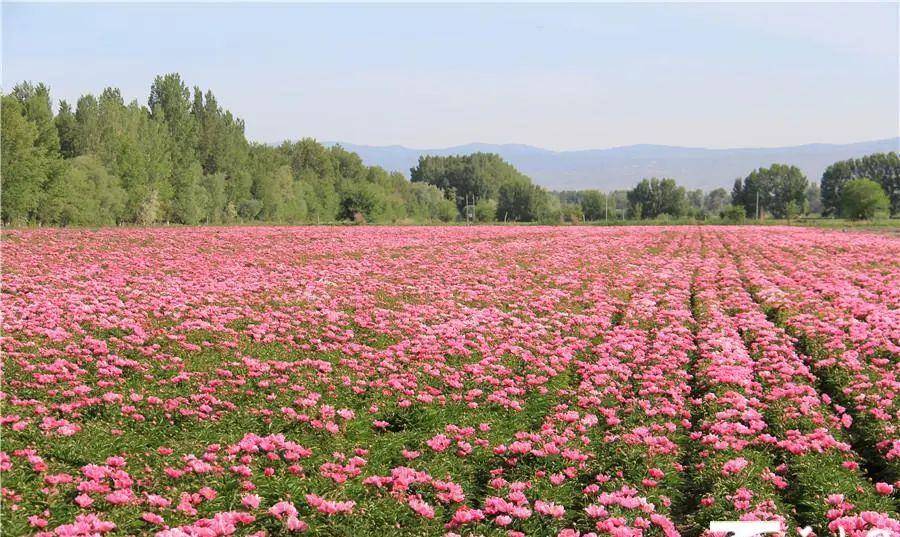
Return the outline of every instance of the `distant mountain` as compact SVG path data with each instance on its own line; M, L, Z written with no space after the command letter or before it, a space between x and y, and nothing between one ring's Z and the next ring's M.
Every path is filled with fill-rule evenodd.
M671 177L689 188L712 189L718 187L731 188L734 178L746 176L751 170L774 163L792 164L800 167L810 180L819 180L826 167L837 161L873 153L900 150L900 137L849 144L810 144L790 147L768 148L708 149L644 144L602 149L558 152L521 144L506 144L500 145L476 143L441 149L413 149L400 146L370 146L340 143L344 148L358 153L367 165L377 165L393 171L400 171L409 176L410 167L415 166L420 155L436 155L441 156L472 153L477 151L497 153L544 187L555 190L596 188L602 190L629 188L643 177Z

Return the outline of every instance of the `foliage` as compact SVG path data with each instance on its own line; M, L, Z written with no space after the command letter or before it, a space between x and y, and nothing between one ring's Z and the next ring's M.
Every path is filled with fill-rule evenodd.
M121 220L125 205L125 193L120 184L119 178L111 175L96 157L86 155L77 157L68 162L64 172L50 181L46 189L46 200L38 210L38 216L43 221L59 223L61 225L115 225Z
M554 223L553 218L558 214L558 222L578 224L585 222L585 220L581 204L560 202L558 209L554 207L555 203L554 198L551 198L548 212L543 221L547 223Z
M39 127L27 118L24 104L13 95L3 95L0 134L2 141L0 147L0 181L2 181L2 219L6 222L23 223L36 218L36 212L44 197L44 186L57 171L56 160L39 141Z
M581 201L580 199L581 210L585 220L590 221L597 221L606 219L608 216L608 200L606 195L596 190L586 190L581 193Z
M687 213L687 198L685 189L677 185L674 179L668 178L652 178L643 180L627 193L629 212L634 218L643 219L653 219L664 214L674 217L679 217Z
M703 203L703 212L707 215L718 215L730 202L730 195L726 189L722 188L718 188L706 193Z
M480 200L475 204L474 213L475 220L479 222L493 222L497 220L497 214L498 204L496 200L488 198L485 198Z
M855 220L869 220L882 213L887 213L890 207L890 200L878 183L868 179L860 178L851 180L844 184L841 193L841 215L847 218Z
M811 181L806 191L806 206L808 214L822 214L824 209L820 184L817 182Z
M726 189L687 191L672 179L645 178L630 191L601 192L594 190L550 194L497 155L484 153L452 156L423 156L411 171L411 180L377 167L366 166L358 155L338 146L326 147L310 138L273 146L248 142L243 121L221 106L212 91L190 86L176 72L155 77L145 106L133 101L126 103L119 89L108 86L97 95L85 93L72 104L60 100L56 115L48 86L23 82L2 96L2 157L0 161L2 192L1 222L16 225L89 225L177 223L188 224L260 221L279 223L319 223L363 220L375 223L449 222L460 218L467 203L475 203L476 220L548 223L614 220L626 217L662 220L703 217L722 213L729 201ZM747 215L755 215L758 192L760 211L788 220L805 212L839 213L842 187L853 178L866 177L875 180L889 196L891 214L900 213L900 157L895 151L834 163L823 176L821 188L808 183L796 167L777 164L757 170L736 182L730 202L743 207Z
M421 156L416 167L411 169L411 180L415 183L426 183L434 186L441 190L447 198L455 202L460 215L463 217L467 201L476 205L482 200L494 200L498 207L496 215L497 220L531 221L547 217L547 207L550 203L544 190L532 184L531 179L521 173L497 154L475 153L470 155L444 156Z
M351 219L360 210L369 222L413 222L452 221L457 210L440 189L430 185L412 183L400 175L364 165L358 156L339 147L326 148L310 138L274 147L247 142L243 121L221 107L212 91L189 87L176 72L155 78L145 107L135 102L125 103L118 88L106 88L97 96L88 93L79 98L74 109L62 100L54 117L49 89L42 84L21 83L2 97L2 219L4 223L62 225L108 225L118 223L149 225L161 222L189 224L260 220L270 222L332 222L338 219ZM494 157L481 155L472 160L479 177L487 177L495 169L510 177L519 173Z
M746 217L746 212L744 207L740 205L727 205L721 209L720 216L723 220L734 223L740 223L744 221Z
M529 179L522 177L509 180L500 185L497 203L497 216L498 220L514 222L524 222L539 221L548 222L553 220L553 215L550 198L544 189L531 183ZM553 198L558 209L559 202L557 198Z
M343 191L340 204L340 209L339 218L346 220L352 220L358 222L375 221L385 209L385 202L376 187L372 184L361 183L352 185Z
M736 179L732 195L732 204L741 205L745 208L746 214L756 216L758 211L760 216L769 213L776 218L784 218L801 213L806 205L806 190L809 183L798 167L780 164L774 164L767 168L760 168L750 173L743 181Z
M704 213L704 200L705 196L702 189L694 189L686 192L687 213L696 216L702 216Z
M263 208L263 204L260 200L251 198L252 199L245 199L240 202L237 207L237 213L240 218L247 220L254 220L261 212Z
M823 206L823 214L832 216L841 213L842 197L842 190L849 181L859 178L868 178L879 184L890 200L890 215L900 215L900 153L896 152L870 154L859 159L851 159L835 163L828 167L823 174L821 184L821 194Z
M432 220L442 222L451 222L457 217L457 209L454 202L446 198L440 190L432 185L421 183L409 183L408 189L404 190L403 194L408 212L408 217L416 221L422 221L431 222Z

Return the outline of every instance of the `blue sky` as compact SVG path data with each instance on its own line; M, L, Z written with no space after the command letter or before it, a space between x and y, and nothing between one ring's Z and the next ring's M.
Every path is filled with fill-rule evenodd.
M145 102L154 75L178 70L189 84L212 89L221 103L246 121L249 138L267 142L304 137L376 145L399 144L423 149L474 142L522 143L560 150L652 143L710 147L765 147L820 142L842 143L897 136L900 129L900 63L897 4L771 4L430 5L142 4L3 4L2 79L4 91L23 79L48 82L55 97L75 101L80 94L117 85L127 98Z

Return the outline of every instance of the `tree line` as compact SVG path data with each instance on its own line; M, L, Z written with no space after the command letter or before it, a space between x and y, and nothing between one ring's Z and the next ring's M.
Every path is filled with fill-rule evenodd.
M454 220L457 210L438 188L422 183L411 183L402 174L364 165L358 155L337 146L328 148L311 139L283 143L276 147L247 141L242 120L220 106L212 92L188 87L177 73L155 78L145 107L134 101L126 104L118 88L107 88L98 96L87 94L80 97L74 107L62 100L55 115L48 86L23 82L2 97L2 156L0 167L2 186L2 221L7 224L94 225L175 223L186 224L259 221L296 223L347 220L382 222L421 222Z
M563 208L560 199L538 185L496 154L475 153L470 155L445 156L422 156L410 172L411 180L414 184L427 184L440 189L446 198L453 201L461 217L483 222L505 221L510 222L560 222Z
M438 188L455 203L460 214L482 222L506 221L525 222L535 221L551 223L627 219L637 220L698 219L716 218L731 221L769 217L784 219L813 214L851 218L871 218L880 214L898 215L900 206L900 159L896 152L868 156L835 163L826 170L821 183L808 180L798 167L777 163L753 171L745 177L736 179L731 192L721 187L705 193L702 189L688 190L670 178L645 178L631 189L606 193L598 190L548 192L496 155L479 153L465 156L423 156L411 171L412 182L425 182Z
M877 183L888 199L888 208L892 216L900 215L900 153L895 152L868 155L860 158L841 161L829 166L823 174L821 182L821 191L824 212L826 216L841 215L845 212L844 205L847 200L843 199L845 189L851 182L866 179ZM878 196L869 184L866 188L872 192L871 196ZM860 188L861 183L855 182L855 188Z
M826 170L820 183L810 181L795 167L776 163L736 180L732 190L687 190L670 178L645 178L631 189L606 193L595 190L549 192L497 155L482 153L444 157L422 156L407 179L400 173L364 165L359 156L338 146L326 147L309 138L273 146L247 141L244 122L219 105L212 91L188 87L177 73L155 77L145 106L133 101L126 103L117 88L107 88L98 95L84 94L74 105L61 100L55 113L48 86L23 82L1 96L2 144L0 217L5 224L82 225L260 222L309 223L344 221L397 223L410 222L446 222L458 220L555 223L617 219L720 218L734 220L767 215L783 219L810 213L866 219L880 213L900 214L900 157L894 152L837 162Z
M775 164L755 170L743 178L736 179L731 192L718 188L708 192L686 189L671 178L645 178L631 189L607 194L594 190L556 193L564 206L573 206L568 213L577 213L585 221L595 221L619 218L642 219L698 219L717 218L730 221L768 217L788 219L801 215L839 216L852 219L868 219L881 215L900 215L900 153L890 152L837 162L826 169L820 183L808 180L799 168L783 164Z

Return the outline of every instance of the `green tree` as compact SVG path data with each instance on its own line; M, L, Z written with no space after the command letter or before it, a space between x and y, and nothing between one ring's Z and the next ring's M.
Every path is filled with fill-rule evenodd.
M606 219L608 215L608 201L606 195L596 190L586 190L581 193L581 201L580 199L581 210L585 220L592 221L597 221Z
M746 208L749 203L753 203L753 201L748 200L748 193L744 188L743 178L736 178L734 181L731 196L731 204L734 205L743 207L746 214ZM754 211L750 214L756 215L756 210L754 205Z
M581 223L586 219L583 212L581 204L564 202L560 200L559 213L559 218L561 222L577 223Z
M148 101L148 105L153 117L163 120L167 126L174 141L173 151L184 159L193 159L195 155L195 149L197 145L198 127L191 113L192 104L190 91L177 72L165 75L157 76L152 84Z
M25 118L35 126L37 130L35 145L44 149L48 155L56 155L60 149L58 132L55 125L49 88L41 83L34 85L29 82L24 82L15 86L12 93L21 104Z
M422 183L407 183L406 203L410 206L410 213L419 220L428 222L433 221L449 222L454 220L458 214L455 202L445 198L443 192L433 185ZM494 215L496 215L496 202L493 201Z
M864 219L871 219L880 214L889 212L890 200L879 183L865 178L857 178L849 181L843 185L841 196L841 214L846 218L857 220Z
M411 169L411 181L416 182L424 182L435 186L443 191L446 197L455 201L461 215L467 202L471 203L473 198L477 202L482 199L498 199L500 188L512 181L524 181L531 183L530 179L504 160L497 154L475 153L470 155L458 156L420 156L417 166Z
M869 155L860 159L860 176L874 180L880 184L890 201L890 215L900 215L900 153L896 152Z
M664 215L679 217L685 214L687 210L687 196L684 188L677 185L674 179L666 178L660 178L644 179L631 190L627 194L629 209L634 218L651 219Z
M21 225L33 219L44 196L44 186L53 172L54 165L53 158L47 154L46 148L39 144L39 128L25 117L24 106L20 100L11 95L2 95L2 104L0 104L0 140L0 187L2 191L2 221Z
M770 210L776 218L792 218L803 212L806 206L806 190L808 186L808 181L799 168L793 166L773 165L769 170L774 176L771 181L772 189Z
M100 147L101 139L100 117L99 104L93 95L87 94L79 98L76 105L75 115L76 121L76 130L74 140L74 151L76 155L81 155L91 153L97 153Z
M502 215L503 221L531 221L535 220L535 215L532 210L533 206L533 187L529 182L522 180L511 180L501 185L498 194L498 205L497 210L498 220Z
M237 213L239 217L245 220L252 220L256 219L263 207L263 203L256 199L245 199L238 204Z
M719 215L724 221L735 223L739 223L743 222L746 216L745 208L741 205L726 205L721 211Z
M806 205L808 213L813 214L822 214L823 210L823 207L820 184L816 182L810 182L810 183L806 191Z
M169 212L169 216L174 222L190 225L197 225L204 216L207 202L206 191L202 185L203 173L199 162L195 162L186 168L175 170L172 180L174 195Z
M50 224L61 225L97 226L114 225L119 222L124 210L125 202L125 192L121 187L118 178L110 174L99 160L95 156L86 155L74 158L68 164L65 171L49 183L46 193L46 198L39 210L39 215L42 222Z
M861 158L837 162L828 167L823 174L821 182L821 193L824 215L831 215L837 214L841 211L842 195L842 190L846 183L856 178L869 178L879 184L890 199L890 211L892 215L900 214L900 153L895 152L868 155Z
M450 221L459 217L461 208L475 200L478 221L498 219L552 223L606 218L608 201L610 217L617 218L629 206L633 215L655 218L665 215L675 216L721 206L727 194L719 188L719 202L699 191L686 192L671 179L641 181L631 192L615 191L605 195L597 191L548 193L497 155L481 153L443 157L423 157L412 171L412 182L395 172L365 165L359 156L339 146L326 147L309 138L275 147L247 142L242 121L220 106L211 90L190 89L177 73L155 77L146 106L125 102L118 88L107 87L97 96L87 94L78 99L74 112L67 102L59 102L59 113L54 117L49 88L24 82L3 98L2 216L5 221L90 225L132 222L149 225L162 221L188 224L259 219L276 222L330 222L340 218L379 222ZM778 212L777 200L793 187L787 182L767 184L766 208ZM866 159L866 167L879 173L890 169L890 159ZM788 199L781 212L790 216L801 206L795 199ZM753 194L753 189L739 181L737 194Z
M226 207L228 203L226 192L226 176L222 173L213 173L211 174L204 174L201 180L201 184L205 191L205 198L207 203L203 217L207 223L218 223L223 222L226 218Z
M286 163L291 167L295 179L300 182L307 209L307 219L311 222L329 222L337 219L340 208L340 198L337 187L339 176L333 154L313 139L307 138L294 143L284 142L272 155L268 155L268 148L255 145L252 151L256 159L273 158Z
M535 185L533 185L527 177L523 176L509 179L499 187L497 203L497 220L521 222L548 221L559 218L559 199L549 196L546 191ZM550 204L555 202L555 207Z
M384 209L385 200L383 194L377 186L371 183L363 182L353 184L344 190L341 195L339 219L360 222L376 222Z
M543 188L533 185L534 190L533 205L533 213L536 221L546 225L559 224L564 220L563 205L561 201L558 197L550 195ZM581 218L580 207L577 213L579 218Z
M704 203L704 192L700 189L695 189L693 190L687 191L686 199L688 207L688 212L696 216L698 216L702 214L704 210L703 201Z
M248 198L252 187L252 177L249 172L251 155L251 147L246 139L244 122L219 106L214 94L208 90L204 95L199 88L194 88L194 95L191 107L191 113L197 126L197 141L196 152L205 174L224 173L227 199L233 201ZM264 152L271 152L270 148L266 148Z
M171 154L172 139L167 126L161 117L152 118L149 110L133 101L126 106L119 90L115 88L106 88L97 99L92 95L85 95L80 98L75 113L75 122L73 146L75 154L92 154L98 156L111 174L119 177L126 194L125 222L145 222L150 214L155 214L152 223L169 213L173 192L173 166ZM60 130L63 148L65 138ZM59 128L62 109L57 119ZM155 209L148 212L148 207Z
M718 215L729 202L730 198L729 194L725 188L718 188L711 191L704 196L703 205L703 210L706 215Z
M497 214L498 204L496 200L486 198L478 201L474 207L474 217L477 222L495 222L497 219Z
M741 182L737 179L732 195L733 203L742 205L745 209L746 214L757 215L757 202L760 215L767 212L776 218L784 218L801 211L805 206L808 181L799 168L781 164L774 164L767 168L760 168L752 172Z
M621 214L623 218L629 206L628 197L628 191L622 190L616 190L607 194L609 198L610 212L610 218L614 219L616 214ZM615 213L612 211L615 205Z
M171 155L171 140L166 126L160 118L153 119L148 109L133 102L126 107L118 99L111 96L100 100L100 122L102 134L98 144L98 153L112 173L120 177L127 194L126 220L137 221L139 214L147 214L144 207L147 202L159 211L158 218L163 218L166 213L174 195L173 186L174 167Z
M167 216L176 222L187 224L199 223L205 201L204 192L200 184L203 169L197 157L198 135L198 126L195 118L191 112L191 91L176 72L162 76L157 76L151 87L148 103L152 119L159 121L166 126L170 136L169 152L172 164L172 200L168 208Z
M54 119L54 123L57 130L61 155L65 158L72 158L78 155L76 148L77 128L77 122L70 105L65 100L61 100L59 106L59 111L57 115Z
M158 221L160 216L161 211L158 192L151 189L141 201L137 211L135 221L140 224L147 226L152 225Z
M294 181L290 166L282 165L264 176L261 181L257 183L258 190L254 193L256 198L260 200L263 206L260 215L261 219L274 222L296 222L303 221L307 215L306 195L308 195L303 185Z

